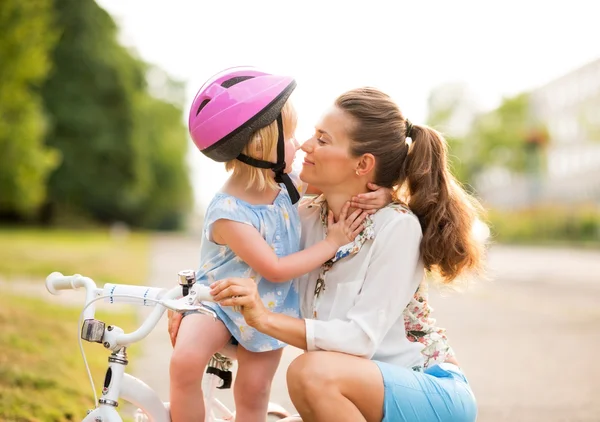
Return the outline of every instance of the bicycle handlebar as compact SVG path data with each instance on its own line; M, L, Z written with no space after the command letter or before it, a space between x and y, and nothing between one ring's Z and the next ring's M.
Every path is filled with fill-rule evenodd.
M105 347L112 349L138 342L149 334L159 321L167 307L175 310L201 308L194 304L204 301L212 301L209 286L194 284L194 295L184 304L174 300L182 297L182 290L180 285L168 290L163 288L106 283L102 289L98 288L93 280L78 274L66 276L58 272L52 272L46 279L45 286L51 294L58 295L61 290L76 289L82 287L86 290L86 299L83 314L83 320L93 320L95 316L95 302L103 296L109 303L126 302L143 305L154 304L160 304L147 317L136 331L125 333L119 330L105 331Z
M86 290L96 287L95 283L90 279L77 274L70 276L65 276L59 272L52 272L46 279L45 285L47 289L51 294L58 295L60 290L76 289L80 287L85 287Z

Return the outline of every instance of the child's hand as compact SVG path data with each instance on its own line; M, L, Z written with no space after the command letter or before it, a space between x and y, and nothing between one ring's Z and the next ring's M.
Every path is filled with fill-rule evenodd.
M350 206L350 202L347 202L342 209L338 221L334 221L333 211L329 211L328 218L328 227L327 240L331 242L338 248L354 240L357 235L362 231L364 227L363 222L368 214L359 209L355 210L352 214L348 215L348 211Z
M361 209L369 214L373 214L393 201L393 196L392 198L393 189L381 187L373 183L370 183L366 186L373 191L372 192L360 194L356 196L352 197L351 204L352 207Z

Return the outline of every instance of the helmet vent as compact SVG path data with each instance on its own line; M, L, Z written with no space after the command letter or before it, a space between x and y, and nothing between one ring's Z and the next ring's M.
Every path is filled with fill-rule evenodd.
M254 78L254 76L237 76L222 82L221 86L225 88L228 88L236 84L244 81L250 79Z
M196 117L200 112L210 101L210 99L206 99L202 101L202 102L198 108L197 112L196 113Z

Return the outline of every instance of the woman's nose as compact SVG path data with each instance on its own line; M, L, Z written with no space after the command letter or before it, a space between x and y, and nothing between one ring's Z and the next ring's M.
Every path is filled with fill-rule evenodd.
M312 138L308 140L307 140L300 145L300 149L306 153L309 153L313 151Z

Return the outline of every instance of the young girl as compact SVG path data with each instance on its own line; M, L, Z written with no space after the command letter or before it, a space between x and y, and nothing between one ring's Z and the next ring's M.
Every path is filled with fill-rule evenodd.
M216 194L206 210L201 251L201 266L198 276L198 283L207 284L226 277L249 277L255 280L263 303L272 311L297 317L299 309L297 290L291 280L315 269L334 257L339 248L351 242L362 229L363 214L360 209L348 215L348 204L336 223L329 214L327 238L309 248L299 252L300 228L297 203L305 189L294 184L290 176L292 162L298 146L293 136L296 128L296 114L288 99L296 84L292 78L269 74L248 68L233 68L220 73L204 84L198 93L190 109L189 126L192 139L198 148L211 159L226 163L226 168L232 173L220 192ZM285 344L248 326L235 308L209 304L218 315L217 321L203 315L191 313L183 319L170 363L171 415L174 422L204 421L204 406L200 380L210 358L230 341L239 344L237 352L238 368L234 390L237 421L265 421L271 383ZM386 201L386 194L382 192L378 199L382 207Z

